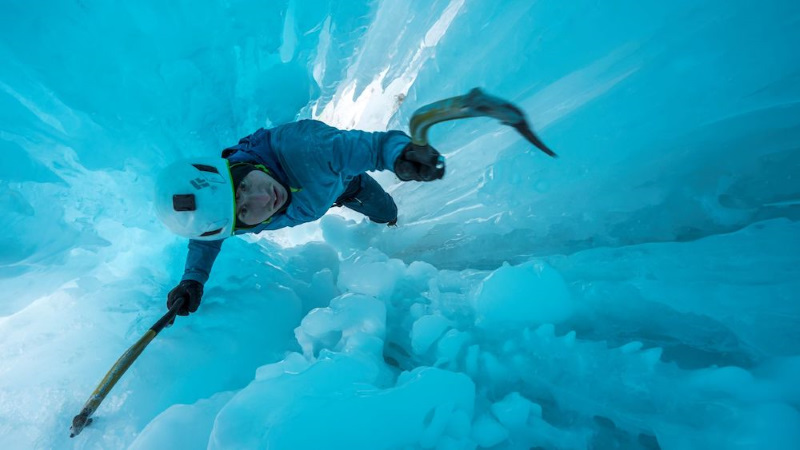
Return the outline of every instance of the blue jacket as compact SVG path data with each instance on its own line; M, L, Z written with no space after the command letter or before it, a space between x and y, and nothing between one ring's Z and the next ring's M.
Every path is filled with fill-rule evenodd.
M261 129L239 141L238 145L225 150L223 154L231 163L242 162L255 162L269 167L276 177L293 191L290 204L285 212L275 216L267 223L243 230L236 230L236 234L253 233L293 226L317 220L325 214L353 177L368 171L393 170L395 160L410 141L409 136L400 131L378 132L367 132L355 130L340 130L314 120L303 120L268 129ZM205 284L224 240L210 241L190 240L183 280L194 280Z

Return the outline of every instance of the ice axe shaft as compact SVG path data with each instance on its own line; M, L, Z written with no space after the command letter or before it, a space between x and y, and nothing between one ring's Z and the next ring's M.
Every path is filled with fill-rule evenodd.
M70 430L70 437L76 436L87 426L91 424L92 420L91 416L117 382L158 333L173 319L184 302L185 298L180 298L173 305L166 314L159 319L138 341L124 352L111 368L90 396L78 415L74 416Z
M457 119L483 116L495 118L505 124L513 127L529 141L539 149L550 156L557 157L556 153L547 147L535 134L526 119L524 112L512 103L502 99L488 95L478 88L475 88L465 95L448 98L423 106L415 111L410 121L410 130L413 144L424 146L428 144L427 133L429 128L436 123Z

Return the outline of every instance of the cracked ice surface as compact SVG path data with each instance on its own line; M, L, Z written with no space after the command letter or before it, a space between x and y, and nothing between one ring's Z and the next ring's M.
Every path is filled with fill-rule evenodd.
M800 448L800 182L799 2L592 1L482 2L473 0L221 2L49 2L48 8L10 0L0 18L0 329L0 442L3 448L437 448L441 449L616 448ZM257 128L312 116L344 128L404 129L416 107L478 87L521 105L543 140L561 156L555 161L534 150L511 129L484 118L435 125L428 136L447 158L447 177L435 183L399 183L391 173L374 174L399 203L399 228L375 225L340 207L315 224L225 242L198 312L162 332L122 378L95 414L96 421L74 440L67 437L70 422L112 363L164 313L164 297L181 275L186 246L156 221L150 201L157 171L176 158L212 155Z

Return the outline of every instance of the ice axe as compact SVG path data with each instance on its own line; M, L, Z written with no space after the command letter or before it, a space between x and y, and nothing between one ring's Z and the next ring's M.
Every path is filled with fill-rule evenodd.
M512 103L497 97L490 96L478 88L474 88L464 95L444 99L419 108L413 113L409 125L413 144L423 147L428 145L427 134L428 129L434 124L455 119L486 116L500 120L502 123L513 127L530 142L543 152L552 157L557 157L556 153L547 147L535 134L526 119L524 112Z
M93 420L91 416L117 382L147 346L162 329L175 318L178 311L184 302L186 298L179 298L162 318L158 320L136 343L124 352L111 368L93 392L78 415L74 416L70 430L70 438L77 436L85 427L90 425Z

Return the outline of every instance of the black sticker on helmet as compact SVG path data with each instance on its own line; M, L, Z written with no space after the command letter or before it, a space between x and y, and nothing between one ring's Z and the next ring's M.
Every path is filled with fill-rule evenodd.
M173 195L173 207L175 211L196 211L196 205L195 196L192 194L186 194L184 195Z
M200 235L202 237L207 237L212 236L218 234L222 232L223 228L220 228L218 229L205 232Z
M215 167L207 165L201 164L192 164L194 167L201 171L209 172L219 174L219 172Z

